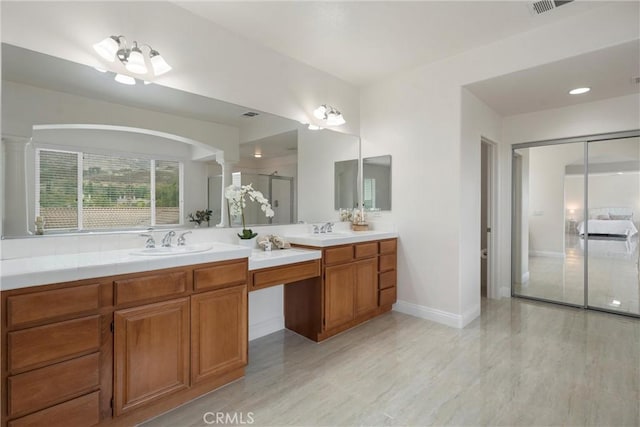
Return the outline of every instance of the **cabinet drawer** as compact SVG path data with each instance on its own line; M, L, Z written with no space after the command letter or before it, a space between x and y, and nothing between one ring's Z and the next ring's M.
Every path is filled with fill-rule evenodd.
M23 295L11 296L7 298L7 305L8 327L12 328L31 323L74 316L92 314L96 313L99 307L99 283L80 286L32 293Z
M97 391L86 395L54 406L12 421L8 423L8 427L32 427L36 426L59 427L86 427L93 426L99 423L99 400L100 392Z
M347 246L343 246L330 248L324 250L324 261L325 265L329 265L353 261L354 253L352 244Z
M396 254L386 254L384 255L380 255L379 258L379 272L383 272L396 269L397 260L396 259Z
M379 291L379 305L384 306L392 304L396 302L397 298L397 287L390 287L392 288L383 289Z
M397 240L395 239L392 239L388 240L384 240L379 242L380 244L380 254L387 254L396 253L397 251Z
M289 283L320 276L320 264L319 260L310 261L260 270L253 272L252 290L277 285Z
M385 289L391 287L397 286L397 270L392 270L379 274L379 289Z
M99 315L83 318L8 333L8 370L13 373L39 367L49 363L53 363L98 350L100 345L100 322Z
M18 375L8 377L8 408L10 416L32 412L39 410L95 389L99 384L99 352Z
M118 280L114 281L115 289L115 297L116 305L118 305L164 297L177 296L187 291L188 282L186 270L177 272L152 275L122 280Z
M246 258L239 262L235 261L222 263L209 267L198 269L194 271L194 286L195 290L206 290L226 287L231 285L246 284L248 273L248 263Z
M355 257L357 259L370 257L377 256L378 252L378 242L368 242L366 243L360 243L355 245Z

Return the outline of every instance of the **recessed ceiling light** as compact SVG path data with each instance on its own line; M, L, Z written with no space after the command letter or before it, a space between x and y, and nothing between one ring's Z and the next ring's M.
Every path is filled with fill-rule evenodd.
M588 92L592 89L588 87L582 87L580 88L576 88L572 90L569 91L569 94L574 95L583 94Z
M261 158L262 156L262 154L260 153L254 153L254 158Z

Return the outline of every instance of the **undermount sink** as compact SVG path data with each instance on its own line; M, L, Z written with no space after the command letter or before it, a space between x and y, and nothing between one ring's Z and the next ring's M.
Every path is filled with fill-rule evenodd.
M174 255L189 254L208 251L214 247L209 244L194 244L194 245L163 247L147 248L134 251L131 252L132 255L145 256L167 256Z

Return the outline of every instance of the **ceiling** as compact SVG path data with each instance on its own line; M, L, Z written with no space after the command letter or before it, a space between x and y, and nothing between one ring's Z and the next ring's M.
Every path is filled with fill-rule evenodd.
M536 16L529 12L529 2L523 1L332 1L288 1L282 2L262 1L173 1L178 5L232 32L356 85L366 85L399 71L455 55L513 35L534 29L602 5L607 2L577 1Z
M239 128L261 126L268 129L271 122L280 124L284 119L260 111L258 116L252 117L242 116L246 112L255 110L187 92L153 84L149 85L138 84L130 86L115 82L113 72L102 73L91 67L76 63L52 56L2 43L2 79L47 89L153 111L222 124ZM291 128L297 128L299 124L291 120Z
M297 154L298 132L295 130L279 134L266 137L256 141L244 143L240 145L240 158L254 158L254 153L259 153L262 155L261 159L279 158Z
M634 82L634 78L640 77L640 39L627 43L577 56L525 70L468 85L468 89L498 113L507 116L557 108L614 97L640 93L640 84ZM567 91L579 87L590 87L592 91L581 95L570 95Z

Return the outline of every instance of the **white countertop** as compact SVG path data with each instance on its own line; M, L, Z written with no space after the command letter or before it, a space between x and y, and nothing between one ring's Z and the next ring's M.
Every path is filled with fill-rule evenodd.
M285 235L285 239L294 244L318 247L327 247L336 245L349 244L383 239L398 238L398 233L394 231L381 231L371 230L369 231L337 231L329 233L321 233L315 234L311 233L289 234Z
M151 256L131 254L138 249L128 249L72 254L52 255L4 260L0 261L0 289L7 290L56 283L154 270L250 257L251 249L242 246L212 242L210 250L193 253L175 254L168 256Z
M249 259L249 270L255 270L283 265L296 263L313 260L321 258L322 253L320 250L316 250L293 248L288 249L274 249L271 251L265 251L257 249L254 249Z

